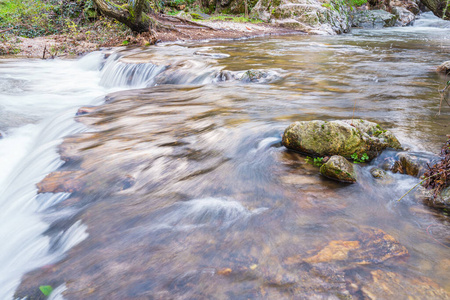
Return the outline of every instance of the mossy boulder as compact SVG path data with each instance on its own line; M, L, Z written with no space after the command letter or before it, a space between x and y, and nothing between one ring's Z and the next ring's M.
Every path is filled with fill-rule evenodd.
M354 170L353 164L343 157L338 155L334 155L324 164L321 166L320 171L321 174L331 179L343 182L353 183L356 182L356 174Z
M391 132L384 130L376 123L360 119L352 120L340 120L327 122L319 120L295 122L288 126L283 135L282 143L287 148L311 155L318 156L340 155L348 159L355 153L360 157L365 153L372 159L381 153L384 149L388 148L401 149L401 145L395 136Z

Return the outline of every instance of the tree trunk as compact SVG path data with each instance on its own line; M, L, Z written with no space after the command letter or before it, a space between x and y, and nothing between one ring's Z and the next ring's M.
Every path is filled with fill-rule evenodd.
M421 0L422 3L428 8L437 16L446 20L450 20L450 0Z
M113 18L129 27L133 31L140 33L149 31L150 22L150 18L143 12L147 0L131 0L125 5L119 5L110 0L93 0L103 15Z
M244 0L245 8L245 18L249 18L248 7L248 0Z

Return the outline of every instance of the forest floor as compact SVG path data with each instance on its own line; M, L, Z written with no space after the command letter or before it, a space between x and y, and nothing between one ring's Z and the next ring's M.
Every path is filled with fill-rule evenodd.
M3 50L4 57L39 58L74 57L103 48L115 47L134 44L142 46L148 45L148 37L132 35L130 30L124 30L112 24L106 26L102 24L91 28L73 30L69 33L31 38L26 38L13 35L3 36L3 40L0 39L0 50ZM193 21L169 15L161 15L157 18L161 25L156 32L156 39L161 42L219 39L229 39L246 38L269 35L302 34L302 32L280 27L266 23L238 22L231 20L213 20Z

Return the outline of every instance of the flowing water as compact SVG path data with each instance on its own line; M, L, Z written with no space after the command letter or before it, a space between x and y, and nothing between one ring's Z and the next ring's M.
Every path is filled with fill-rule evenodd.
M436 66L450 58L450 24L426 14L412 27L354 31L350 34L337 36L286 36L234 41L210 41L163 45L147 49L123 49L113 54L93 53L77 61L7 60L0 61L0 181L0 299L19 297L39 295L38 286L50 284L58 288L53 295L79 299L258 298L324 298L377 296L385 299L391 290L404 297L420 292L436 299L450 292L449 218L445 213L426 207L412 193L397 204L397 199L420 179L393 173L391 182L380 182L370 177L369 168L395 153L387 151L370 165L358 165L359 184L350 185L339 184L319 176L317 167L308 163L304 156L289 151L280 145L283 130L295 120L364 118L376 122L395 133L405 148L425 156L437 153L450 129L450 108L443 106L439 116L439 91L448 79L435 73ZM36 184L57 168L64 171L79 171L82 188L71 192L39 193ZM101 105L95 112L74 119L79 106ZM343 255L318 259L316 255L330 249ZM71 136L62 147L64 162L56 151L65 136ZM387 286L386 290L377 288L376 280ZM377 241L383 245L375 248L368 240ZM391 235L398 243L387 242Z

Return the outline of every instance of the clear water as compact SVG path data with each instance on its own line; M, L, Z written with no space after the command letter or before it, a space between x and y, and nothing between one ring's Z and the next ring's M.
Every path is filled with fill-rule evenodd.
M345 271L335 263L310 269L285 263L292 257L310 257L332 240L353 240L355 233L368 226L381 229L399 241L409 252L408 259L386 261L367 268L396 274L405 279L404 288L412 280L427 277L449 292L448 216L425 207L411 195L399 203L395 201L419 179L393 173L394 184L381 184L370 177L369 166L358 166L360 184L342 185L325 179L300 155L280 147L281 134L289 123L297 120L362 118L374 121L393 131L406 148L426 153L437 152L449 131L450 109L444 106L439 116L439 92L447 79L435 73L434 68L447 59L450 52L450 27L447 23L425 14L413 27L355 31L351 34L338 36L285 36L236 41L214 41L164 45L147 49L122 50L106 59L101 53L93 53L77 61L0 61L0 129L5 135L0 141L0 241L0 299L10 299L18 287L21 296L44 284L59 286L69 298L89 299L154 297L159 298L258 298L325 297L343 292L338 280L351 281L368 270L355 267ZM60 166L85 170L89 188L74 194L37 194L36 183ZM102 104L104 94L117 91L99 111L84 119L83 123L96 124L74 144L81 161L64 165L55 150L65 136L85 132L88 128L73 119L78 106ZM269 75L259 82L239 81L250 68L265 71ZM118 188L124 177L129 176L134 180L132 187ZM224 70L230 71L234 80L220 81ZM41 267L26 277L20 286L22 275ZM147 90L126 91L147 86Z

